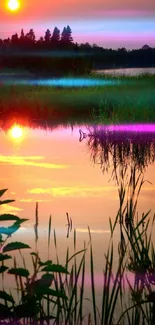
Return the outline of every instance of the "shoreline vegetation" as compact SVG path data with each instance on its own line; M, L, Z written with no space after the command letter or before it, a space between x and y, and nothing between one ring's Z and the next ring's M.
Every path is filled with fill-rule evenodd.
M32 72L41 73L47 72L63 76L66 74L74 73L75 75L87 73L94 69L105 69L121 67L145 67L149 66L151 67L155 66L155 48L150 47L148 44L145 44L139 49L128 50L123 47L116 50L102 47L95 44L91 45L87 42L79 44L75 42L72 36L72 30L69 25L63 28L61 33L58 27L53 28L53 32L48 28L43 36L36 40L35 30L31 29L26 33L22 28L20 34L16 33L9 38L5 39L0 39L0 68L24 68Z
M0 292L0 324L25 324L56 324L60 324L117 325L153 325L155 321L155 293L154 289L155 281L155 253L152 235L155 217L150 216L150 211L139 216L137 213L137 205L139 193L144 182L143 173L133 166L130 167L130 175L126 167L120 166L115 169L115 175L118 187L119 203L119 207L114 224L109 218L110 238L107 252L103 258L105 264L103 268L103 285L101 310L97 305L97 294L95 286L95 267L93 257L93 245L91 235L91 231L88 226L89 242L85 243L81 251L77 251L76 229L74 229L74 241L73 245L74 251L73 257L69 255L69 248L66 249L66 263L62 266L58 255L56 233L54 229L54 245L56 252L56 265L50 260L51 240L51 232L52 228L51 217L49 218L48 233L48 242L47 261L41 261L37 249L39 220L38 205L36 202L35 225L34 229L35 235L35 251L30 253L34 270L31 275L26 266L26 257L22 254L23 250L29 250L30 246L20 242L14 242L12 236L27 219L22 219L14 215L8 214L1 214L0 219L1 223L7 221L14 224L8 227L0 227L0 274L2 278ZM92 314L84 315L84 300L89 297L85 297L85 270L86 266L85 262L87 251L89 251L89 263L91 278L91 296ZM5 291L4 285L4 278L10 275L14 276L15 282L17 289L18 303L14 298L12 292ZM115 273L114 271L114 247L116 247L114 235L117 229L120 233L120 238L117 249L118 262ZM19 252L22 262L22 267L18 265L15 256L13 260L11 255L13 251ZM1 199L7 190L3 188L0 192L1 201L0 205L9 203L15 200ZM129 273L134 274L134 280L131 284ZM125 295L128 285L128 292L129 298L126 302ZM8 260L12 261L12 267L8 267ZM11 240L7 245L7 240L11 235ZM77 256L80 256L80 263L77 262ZM119 306L119 316L118 313L118 304ZM70 221L68 217L70 227Z
M11 77L10 85L5 84L5 79L2 74L0 85L0 109L1 119L15 117L39 120L43 119L54 124L69 123L74 123L74 121L81 123L85 121L87 123L102 123L107 124L111 123L134 122L155 122L155 75L125 76L118 76L96 75L94 74L77 77L73 76L61 78L61 83L59 78L41 79L28 78L23 79ZM59 79L59 84L55 86L52 85L52 79L54 83ZM25 84L19 84L22 81L25 80ZM91 86L97 81L98 85ZM34 80L33 84L28 81ZM86 81L87 85L82 86ZM76 81L78 85L76 87Z

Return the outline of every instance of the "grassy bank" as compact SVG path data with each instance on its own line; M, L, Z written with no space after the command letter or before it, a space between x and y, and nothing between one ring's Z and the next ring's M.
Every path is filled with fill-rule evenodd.
M7 244L8 237L18 230L23 222L27 221L27 219L21 219L13 215L7 214L0 215L0 222L7 221L14 222L12 226L8 227L0 227L0 249L1 247L0 260L1 264L0 271L2 278L0 296L0 324L4 324L3 321L7 319L13 324L50 324L65 324L112 325L116 324L127 325L153 325L155 320L154 306L155 302L154 295L154 286L155 252L152 240L152 231L155 217L151 218L149 212L137 218L137 200L144 180L142 173L138 172L133 166L128 179L128 173L126 168L121 168L118 172L120 176L117 180L119 198L120 206L114 224L110 220L109 225L111 234L107 253L103 258L105 266L103 267L102 301L100 310L97 304L97 291L95 287L95 269L93 253L93 245L90 230L88 226L89 240L86 246L85 242L83 248L79 253L77 250L76 230L74 230L74 243L73 241L74 254L69 257L69 249L66 250L66 261L65 265L61 265L57 250L57 243L56 234L54 230L54 242L57 259L56 265L49 258L49 254L51 247L51 217L49 218L48 235L47 239L48 243L47 260L43 262L39 257L39 253L37 249L39 220L38 215L38 205L36 205L35 226L35 237L36 251L30 253L32 258L33 270L31 274L26 266L26 259L21 252L24 249L30 249L29 245L19 242L11 242ZM10 273L14 276L18 297L18 303L14 298L12 292L6 292L3 286L4 276L9 276ZM87 251L89 251L90 257L89 265L91 277L91 297L85 297L85 280L86 258ZM116 270L114 273L114 250L116 246L114 238L116 227L120 232L120 238L118 246L118 261ZM90 299L93 312L86 315L84 312L84 302L86 298ZM16 257L12 260L11 252L15 250L19 252L22 262L22 267L17 265ZM128 305L125 298L126 290L128 285L129 296ZM130 282L129 272L134 274L134 283ZM13 201L1 199L0 205L12 202ZM2 197L6 190L0 190L0 196ZM12 267L8 267L8 260L12 261ZM80 255L80 263L77 262L77 255ZM118 314L118 304L120 313ZM69 219L69 228L71 225Z
M96 78L101 81L105 81L105 85L84 87L68 87L56 86L58 87L35 85L5 85L1 81L0 90L0 113L2 118L6 116L27 116L36 119L45 119L60 123L63 121L66 123L76 120L79 122L85 121L86 122L106 123L117 122L143 122L141 121L155 122L155 75L142 75L138 77L119 77L100 76L92 74L88 79L92 80ZM110 79L112 82L111 86L106 84L106 83Z

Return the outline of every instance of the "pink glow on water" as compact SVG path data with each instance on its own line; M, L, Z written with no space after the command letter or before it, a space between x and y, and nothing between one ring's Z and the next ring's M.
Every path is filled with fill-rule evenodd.
M121 124L123 125L101 125L96 128L96 129L100 130L102 128L103 131L118 132L130 132L147 133L152 132L150 133L155 133L155 124L123 124L125 125Z
M132 286L134 286L135 278L135 274L130 272L125 272L122 278L124 285L127 288L125 289L129 288L128 282L129 280L130 284ZM95 272L94 276L95 284L96 288L103 288L103 284L104 278L103 273ZM85 285L87 288L91 288L91 274L86 273L85 278ZM110 287L113 287L115 279L116 279L116 275L114 272L113 275L110 280ZM82 279L82 276L80 274L79 279L79 285ZM118 280L119 282L119 278L118 276ZM128 281L127 280L128 278Z

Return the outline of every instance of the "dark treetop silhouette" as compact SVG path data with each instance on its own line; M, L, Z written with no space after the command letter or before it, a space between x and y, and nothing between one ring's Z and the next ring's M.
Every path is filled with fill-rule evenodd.
M13 68L18 67L23 67L31 71L47 71L52 72L57 71L61 72L73 71L76 73L86 72L87 73L93 69L123 67L142 67L155 66L155 49L146 44L141 49L131 50L127 50L123 47L116 50L110 49L106 49L95 44L91 45L87 42L84 44L80 44L74 43L70 26L68 26L63 28L62 33L56 26L52 32L48 29L47 29L44 36L42 36L37 40L33 29L30 29L28 33L25 34L22 28L20 35L16 33L9 38L4 40L0 39L0 68L9 67Z

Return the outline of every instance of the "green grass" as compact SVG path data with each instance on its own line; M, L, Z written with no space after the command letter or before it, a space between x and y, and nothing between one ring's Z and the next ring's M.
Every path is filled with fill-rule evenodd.
M52 121L59 121L69 122L77 119L79 122L85 120L86 122L105 123L129 121L133 122L140 121L155 121L155 75L143 75L136 77L105 76L92 74L88 77L91 79L97 78L103 80L111 80L120 84L106 86L70 88L42 86L12 86L0 85L0 108L1 116L4 117L15 114L20 116L25 115L37 119L45 118Z

